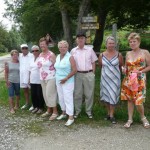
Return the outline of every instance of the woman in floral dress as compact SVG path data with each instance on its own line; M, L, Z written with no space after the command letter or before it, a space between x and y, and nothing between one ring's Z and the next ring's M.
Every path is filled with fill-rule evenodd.
M125 67L122 68L123 71L125 75L125 77L122 84L121 95L121 100L127 100L128 102L128 120L124 126L124 127L129 128L133 122L133 119L134 105L136 105L136 107L141 117L141 121L143 122L143 126L146 128L149 128L150 126L150 125L144 114L144 109L143 102L145 102L146 90L146 75L145 73L150 70L150 53L146 50L140 48L140 36L136 33L131 33L128 38L129 43L130 47L132 50L128 52L127 51Z

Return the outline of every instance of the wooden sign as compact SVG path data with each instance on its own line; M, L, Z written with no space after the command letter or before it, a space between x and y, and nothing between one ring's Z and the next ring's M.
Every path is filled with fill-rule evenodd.
M81 23L81 28L84 29L99 29L99 23L83 23L82 25Z

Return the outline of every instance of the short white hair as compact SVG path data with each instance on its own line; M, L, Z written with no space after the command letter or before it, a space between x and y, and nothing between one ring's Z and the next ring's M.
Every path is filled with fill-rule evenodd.
M32 50L36 50L34 49L39 50L39 46L35 45L33 45L31 49Z

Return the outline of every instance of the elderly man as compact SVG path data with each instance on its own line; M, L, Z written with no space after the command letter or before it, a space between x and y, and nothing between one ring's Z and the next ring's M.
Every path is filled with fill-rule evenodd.
M71 50L71 54L73 55L76 62L77 69L77 73L75 77L75 88L74 95L75 113L74 118L77 118L81 111L81 110L83 95L83 93L85 97L86 111L87 114L90 119L92 118L92 113L93 99L95 80L95 61L98 59L95 53L91 47L85 45L86 37L84 33L78 33L76 37L76 42L79 45Z
M27 109L25 108L29 107L29 86L30 88L29 83L29 63L31 59L32 56L33 58L33 56L28 50L28 45L26 44L22 44L21 46L21 50L22 52L19 57L20 65L20 87L23 88L24 92L25 99L26 101L25 105L22 106L21 109Z

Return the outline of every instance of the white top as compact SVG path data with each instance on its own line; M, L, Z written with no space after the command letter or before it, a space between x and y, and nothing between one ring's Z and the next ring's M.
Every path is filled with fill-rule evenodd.
M39 60L39 56L38 59L37 57L35 61L35 58L33 58L31 59L29 68L30 74L30 83L33 84L40 84L41 83L40 80L40 74L39 69L37 64Z
M21 53L19 56L20 68L20 83L28 84L29 80L29 66L31 58L33 58L33 54L29 53L25 56Z

